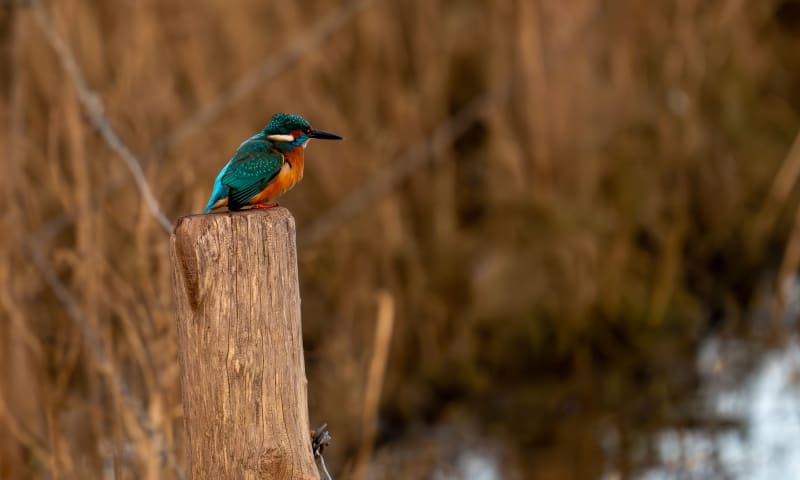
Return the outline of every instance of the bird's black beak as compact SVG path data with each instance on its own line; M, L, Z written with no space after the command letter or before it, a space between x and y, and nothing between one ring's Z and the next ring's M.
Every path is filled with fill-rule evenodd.
M321 139L334 140L341 140L342 138L341 136L331 133L319 130L313 130L307 135L311 138Z

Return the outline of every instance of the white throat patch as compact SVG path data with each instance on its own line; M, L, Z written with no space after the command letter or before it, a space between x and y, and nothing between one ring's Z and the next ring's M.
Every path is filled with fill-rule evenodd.
M280 142L292 142L296 139L291 135L275 134L271 135L268 135L266 138L271 141Z

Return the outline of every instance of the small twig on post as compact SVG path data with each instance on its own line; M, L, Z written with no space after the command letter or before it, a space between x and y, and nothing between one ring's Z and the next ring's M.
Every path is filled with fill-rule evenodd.
M326 480L333 480L327 469L324 459L323 454L324 449L329 445L332 439L327 427L327 423L325 423L312 432L312 451L315 459L318 459L323 472L326 476Z
M332 439L327 427L327 423L324 424L313 431L312 432L312 451L315 458L321 457L325 449L330 443Z
M303 353L294 219L285 208L183 217L179 220L171 239L173 282L178 307L178 343L185 423L188 436L188 448L193 478L223 480L264 478L285 479L319 479L312 452L308 415L306 381Z

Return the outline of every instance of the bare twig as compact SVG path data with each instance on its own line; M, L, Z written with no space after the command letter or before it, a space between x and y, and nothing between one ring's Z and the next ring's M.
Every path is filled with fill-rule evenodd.
M79 101L89 119L90 123L101 136L112 150L122 158L133 177L136 184L146 204L152 215L167 233L171 232L172 224L162 212L161 208L150 187L145 176L139 160L121 139L103 113L102 101L96 93L91 90L70 48L50 20L40 0L32 0L33 6L32 10L34 18L41 31L57 55L63 67L73 84Z
M331 436L328 431L327 424L323 424L313 432L312 449L315 460L318 460L321 468L326 477L327 480L333 480L327 469L324 459L323 453L325 449L329 444L331 440Z
M312 432L312 452L315 458L320 457L331 442L332 438L327 427L327 423L324 423Z
M271 56L258 66L240 78L229 88L201 107L182 124L156 145L155 152L159 153L169 149L189 138L203 128L236 103L255 91L259 85L283 72L300 60L305 53L320 45L345 26L375 0L354 0L347 4L338 8L331 14L325 17L312 28L293 39L288 48L275 55Z
M429 138L414 145L370 178L348 196L318 217L306 229L298 241L301 246L309 246L319 243L361 211L375 204L377 199L389 193L404 180L416 172L428 161L436 162L444 160L444 156L435 154L450 144L475 124L479 120L487 115L493 107L502 102L508 95L510 88L510 82L497 89L482 94L475 98L461 110L438 126Z
M326 477L326 480L333 480L332 477L327 468L323 457L324 456L320 455L319 460L322 470Z

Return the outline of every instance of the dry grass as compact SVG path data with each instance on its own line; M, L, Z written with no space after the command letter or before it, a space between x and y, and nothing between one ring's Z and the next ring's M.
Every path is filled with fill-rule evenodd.
M311 145L305 182L281 201L297 216L300 241L331 207L394 166L397 159L476 99L511 88L452 140L420 154L420 166L380 187L333 223L330 234L306 241L300 257L312 422L328 421L336 441L328 464L349 473L358 447L377 291L388 289L396 300L396 319L382 405L386 415L400 427L453 418L453 407L471 402L541 408L541 414L517 424L500 415L495 421L527 430L518 443L529 445L555 436L547 405L526 401L529 386L548 375L588 375L623 357L662 365L674 351L650 348L663 332L695 341L712 319L735 320L748 303L759 276L779 260L798 199L793 179L777 200L768 194L798 126L798 38L790 1L693 0L643 1L374 0L315 47L253 84L258 87L228 102L210 121L186 135L185 122L273 56L295 47L318 22L342 8L332 0L281 2L202 0L111 2L62 0L45 4L57 30L73 50L90 86L99 94L110 123L142 162L147 180L168 218L202 210L217 172L241 140L256 132L276 110L301 113L318 127L345 135L347 142ZM176 472L163 457L165 448L181 459L181 413L166 235L149 212L126 167L87 123L74 89L27 7L0 6L0 65L0 144L4 159L0 240L0 478L172 478ZM585 464L599 461L589 447ZM480 407L468 415L490 418Z

